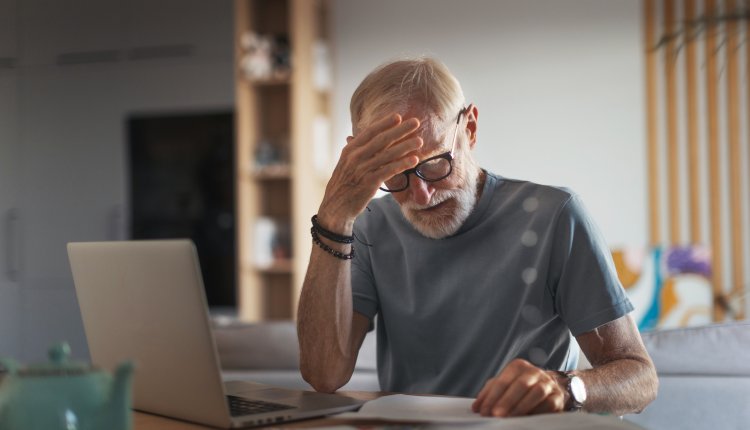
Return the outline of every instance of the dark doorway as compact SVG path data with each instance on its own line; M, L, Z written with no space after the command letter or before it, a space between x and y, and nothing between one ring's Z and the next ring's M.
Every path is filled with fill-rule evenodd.
M130 231L133 239L191 238L198 251L209 307L236 307L236 287L234 151L233 115L231 111L203 113L140 115L131 116L127 121L130 169Z

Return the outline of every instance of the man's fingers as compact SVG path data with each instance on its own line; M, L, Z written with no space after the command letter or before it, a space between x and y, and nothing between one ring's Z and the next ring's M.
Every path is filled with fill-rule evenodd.
M497 403L505 394L507 390L511 385L515 376L507 372L501 372L501 374L492 380L491 384L489 384L486 391L478 412L483 416L492 416L495 408L497 407Z
M491 408L494 403L505 390L515 376L512 373L514 369L507 367L501 371L499 375L488 380L478 395L472 406L473 411L479 413L484 416L489 416L491 413Z
M415 118L411 118L401 122L393 127L381 130L377 133L371 134L372 128L369 128L359 135L355 136L352 142L353 147L357 148L363 157L367 158L401 140L407 139L419 129L419 120Z
M346 195L351 199L351 213L358 213L375 194L379 186L386 180L404 170L414 167L420 161L414 152L423 145L421 138L417 137L415 132L419 129L420 121L414 117L404 120L397 114L391 114L379 120L354 136L348 136L340 157L326 188L326 197Z
M530 387L520 399L508 412L508 416L515 416L526 415L532 412L537 407L543 403L548 397L555 394L552 385L547 381L540 381Z
M366 156L362 151L352 155L350 165L356 166L357 171L363 173L365 180L373 179L373 185L378 186L384 181L406 170L415 166L419 160L415 153L423 144L421 137L412 137L391 146L373 155Z
M403 170L413 167L414 163L411 153L420 148L423 144L421 138L414 135L420 124L419 120L415 118L404 120L397 113L385 117L364 130L356 136L347 138L347 145L342 152L342 157L339 161L340 167L348 172L355 171L359 179L353 182L358 183L360 179L369 182L367 178L375 176L377 183L370 184L376 187L382 182ZM350 181L353 176L349 176Z
M415 155L408 155L408 156L397 159L379 167L374 173L373 181L379 185L394 176L406 170L414 167L419 162L419 158Z
M507 416L524 415L532 413L551 412L562 411L565 394L554 378L541 369L524 360L516 359L504 368L497 377L490 379L481 390L472 406L472 410L484 416Z
M495 416L509 416L516 408L521 399L525 397L528 392L537 389L535 387L538 383L539 379L535 374L525 373L520 375L511 382L504 391L502 395L490 407L490 415Z
M564 396L550 395L529 412L526 414L537 414L559 412L563 411L565 406L564 401Z
M488 380L480 391L475 400L472 404L472 410L476 413L480 412L481 406L483 403L489 390L489 387L492 382L494 378L489 380Z
M420 149L423 145L423 140L419 137L413 137L391 146L371 156L366 164L378 167L384 166L410 155L416 155L416 151Z
M403 118L397 114L390 114L377 121L360 132L355 138L357 143L363 144L367 142L375 136L383 131L393 127L401 123Z
M347 176L346 185L353 192L359 190L355 192L365 194L370 193L374 194L382 183L405 170L412 168L419 162L419 158L413 154L409 154L391 161L385 164L375 167L373 163L368 163L364 164L354 171L351 171Z

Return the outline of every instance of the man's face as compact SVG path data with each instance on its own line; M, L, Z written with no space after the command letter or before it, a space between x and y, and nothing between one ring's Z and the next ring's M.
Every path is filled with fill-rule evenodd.
M443 238L454 234L464 223L473 209L476 202L476 192L478 176L478 170L472 162L466 142L466 134L461 132L466 123L466 119L462 117L458 125L458 133L455 132L456 122L452 121L444 127L421 127L419 132L425 144L418 154L421 161L451 150L454 134L456 138L452 172L447 178L434 182L426 182L413 174L409 175L409 185L407 189L393 194L407 220L424 236L435 239ZM404 118L415 116L407 114Z

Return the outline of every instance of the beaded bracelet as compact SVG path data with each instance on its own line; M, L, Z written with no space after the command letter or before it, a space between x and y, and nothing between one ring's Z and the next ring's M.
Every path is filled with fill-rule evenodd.
M338 243L347 244L351 244L354 240L354 236L346 236L335 233L328 230L321 226L318 220L318 215L313 215L311 219L313 225L313 229L320 235L328 239Z
M352 246L351 252L348 254L338 251L332 248L321 241L318 236L318 232L316 231L315 227L311 227L311 232L312 238L314 243L322 249L335 257L344 260L350 260L354 258L354 246Z

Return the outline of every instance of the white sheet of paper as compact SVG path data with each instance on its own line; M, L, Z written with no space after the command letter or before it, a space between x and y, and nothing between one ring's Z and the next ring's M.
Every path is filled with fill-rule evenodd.
M482 417L471 411L471 405L474 399L449 397L416 396L399 394L386 396L367 402L358 412L335 415L334 418L351 419L372 419L402 422L427 422L435 424L434 428L454 428L459 424L475 430L503 429L510 430L553 429L562 430L637 430L641 427L617 417L583 413L548 414L514 418L494 418Z
M398 394L381 397L367 402L358 412L335 415L337 418L374 419L380 419L398 421L408 421L456 423L464 422L469 423L478 423L492 421L493 418L482 417L470 410L473 399L467 398L420 396Z

